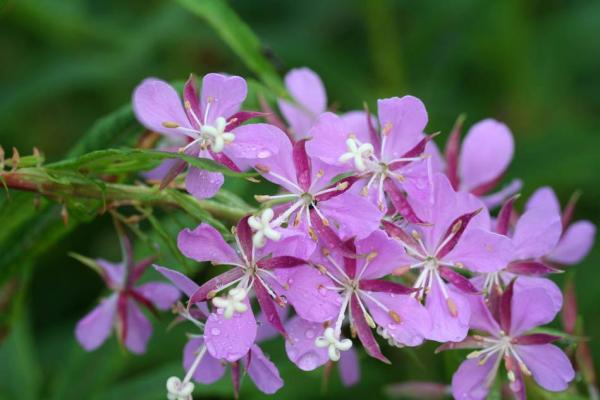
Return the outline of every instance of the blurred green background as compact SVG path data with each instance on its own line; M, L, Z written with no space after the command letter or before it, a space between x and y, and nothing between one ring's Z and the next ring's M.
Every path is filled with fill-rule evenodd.
M346 0L331 1L233 0L231 6L259 36L264 52L282 75L290 68L308 65L324 80L330 103L343 110L362 108L363 100L372 105L377 98L412 94L424 100L430 116L428 132L442 131L441 144L458 114L467 113L467 126L486 116L507 122L515 134L518 149L506 179L522 177L525 196L541 185L552 185L564 203L575 189L583 191L575 216L598 222L600 214L600 77L600 2L592 0L515 0L495 1L473 0L436 1ZM8 152L14 146L27 155L35 145L52 161L59 160L98 118L129 102L133 88L148 75L174 81L214 71L253 76L210 26L173 1L11 0L0 3L0 143ZM164 399L164 381L169 375L182 373L179 358L186 327L165 332L170 316L159 317L147 355L138 358L121 352L114 338L93 354L85 354L76 344L73 334L74 323L94 305L103 288L96 274L66 256L68 251L118 260L118 246L108 216L82 225L35 261L33 276L22 278L28 283L18 291L13 329L0 345L0 399ZM287 386L278 394L282 398L383 395L382 385L411 379L448 382L460 355L431 355L433 345L414 351L385 349L395 363L391 368L366 359L362 363L364 379L352 392L342 388L334 372L328 391L321 392L321 372L301 373L284 359L281 342L267 343L266 350L278 363ZM597 367L600 363L600 269L600 252L598 245L576 271L577 297ZM225 379L219 384L200 390L209 397L230 397L229 381ZM250 382L243 382L243 398L260 398Z

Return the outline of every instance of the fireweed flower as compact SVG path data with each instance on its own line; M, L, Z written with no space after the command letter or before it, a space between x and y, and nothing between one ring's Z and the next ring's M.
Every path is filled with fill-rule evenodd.
M247 216L238 223L234 233L237 245L237 251L228 245L216 229L204 223L193 230L185 229L178 236L178 246L184 255L199 262L209 261L218 265L232 265L232 268L204 283L190 298L190 304L209 300L216 310L209 315L206 325L206 343L209 353L214 357L232 362L236 361L245 355L256 339L257 324L250 305L250 295L255 294L262 311L271 325L285 336L285 329L277 311L277 305L283 307L286 301L279 294L283 289L277 275L279 269L286 269L292 275L307 270L305 285L311 276L318 276L317 272L312 270L300 256L306 256L306 247L302 242L312 242L302 234L289 235L283 240L258 249L253 246L251 232ZM317 281L313 286L303 285L300 290L306 291L305 295L314 298L318 295ZM314 308L320 304L315 300L308 301ZM295 296L289 294L288 299L294 305ZM288 290L293 293L298 289L294 286Z
M552 189L548 187L544 187L537 190L531 197L527 203L526 209L535 208L544 209L557 214L561 215L562 233L556 246L544 258L545 261L553 264L564 265L573 265L579 263L588 254L592 247L594 242L596 232L596 228L594 224L586 220L582 220L571 223L572 218L576 202L578 197L577 194L573 196L561 214L561 209L559 201Z
M418 290L414 295L419 299L425 298L425 305L431 317L432 327L426 338L441 342L462 340L467 334L470 315L468 296L479 292L469 280L453 269L464 269L475 272L492 272L504 267L512 258L512 244L508 238L490 231L490 217L482 202L473 195L465 192L455 192L444 174L435 174L430 194L421 200L409 199L417 215L430 224L399 226L387 221L383 221L385 231L405 248L399 263L405 266L395 273L403 273L417 269L421 271L413 285Z
M295 317L286 323L286 329L288 333L288 337L285 343L285 347L288 358L302 370L307 371L311 371L332 361L330 351L334 352L334 358L340 358L338 363L340 379L345 386L351 386L359 382L360 374L360 367L357 353L354 348L350 347L346 351L341 351L333 346L333 351L328 341L322 346L317 346L316 343L321 338L326 338L325 330L329 330L329 337L333 332L333 328L325 326L328 324L310 322L299 317ZM341 337L334 339L341 343L348 343L346 338Z
M94 350L103 344L115 326L119 341L132 352L138 354L144 353L152 331L151 323L142 312L139 305L156 314L156 309L167 310L176 302L180 294L176 288L166 283L158 282L149 282L136 286L137 282L152 263L153 257L134 263L131 244L125 234L120 235L124 257L124 261L117 264L102 259L90 260L89 265L97 269L112 294L101 300L100 304L78 322L75 332L76 337L81 346L88 351Z
M499 205L507 198L519 191L522 185L521 180L514 180L501 190L493 194L489 194L498 184L512 159L514 151L514 141L512 133L506 125L493 119L486 119L477 123L470 128L462 143L460 143L460 123L454 129L446 145L446 165L445 172L454 188L469 192L481 198L486 205L491 208Z
M543 289L533 288L518 289L512 282L506 289L497 303L497 310L493 312L487 308L482 298L477 298L473 301L472 328L480 331L487 332L489 336L474 335L466 338L463 342L443 345L441 349L462 348L481 348L470 353L455 373L452 380L452 391L455 398L474 400L485 399L491 386L496 378L500 364L503 360L511 390L517 399L526 399L524 377L531 376L544 389L555 392L565 390L575 374L569 360L562 350L551 343L561 337L540 333L528 333L531 329L551 322L557 314L552 299L548 297Z
M273 208L273 213L268 212L268 218L263 214L260 218L262 224L274 229L285 224L290 228L308 231L313 239L320 235L329 235L329 231L335 227L343 238L355 236L361 238L365 237L378 228L382 212L364 198L348 191L355 180L350 177L332 183L332 179L341 173L341 169L327 165L318 159L309 157L306 151L306 140L301 140L293 144L289 140L278 128L268 127L274 132L278 132L277 141L278 152L269 157L253 160L253 166L264 178L284 188L289 192L272 196L257 196L257 201L283 203ZM260 243L263 237L267 236L264 230L253 223L255 241Z
M230 366L232 382L236 395L239 390L242 365L259 390L267 394L273 394L283 386L283 382L276 367L268 358L257 345L252 345L248 352L240 361L229 363L225 360L215 358L207 350L205 342L205 323L208 310L205 303L196 303L187 309L181 305L176 310L181 318L191 321L200 333L188 335L189 339L183 350L183 365L186 375L183 380L176 377L169 378L167 382L168 394L175 399L184 398L190 395L193 388L192 380L202 384L211 384L221 379L225 373L228 365ZM155 265L155 268L190 298L200 287L193 281L177 271ZM270 326L264 321L258 328L257 341L268 339L271 335Z
M429 315L420 303L408 294L414 291L398 283L381 279L392 272L402 260L403 249L399 244L381 231L376 231L364 239L347 244L356 253L355 257L346 256L336 249L323 248L312 257L315 264L320 271L331 279L333 286L323 287L322 291L331 291L339 294L337 313L330 326L325 329L323 335L316 338L314 342L317 347L326 348L330 359L337 362L340 358L340 352L349 350L352 344L350 340L341 338L342 328L346 315L350 316L351 330L357 333L368 354L384 362L389 362L382 353L370 329L377 329L377 333L397 346L407 345L414 346L421 344L431 326Z
M556 284L543 276L552 273L560 272L549 265L544 261L544 257L552 252L559 240L562 231L560 214L555 210L534 205L527 207L524 213L517 219L513 207L516 195L504 203L495 222L495 231L510 238L513 244L513 255L510 262L501 269L483 274L472 279L473 284L483 290L486 295L494 297L501 293L504 287L516 276L521 276L516 282L517 287L530 287L544 289L549 297L553 299L557 313L562 308L562 293ZM517 220L513 227L511 222Z
M276 151L268 135L269 131L261 130L256 131L254 124L239 126L247 120L262 113L240 112L240 107L247 95L246 80L237 76L228 76L212 73L204 76L201 92L198 96L194 77L190 77L184 87L182 104L176 90L164 81L153 78L145 79L135 90L133 96L133 107L138 120L147 128L164 135L175 141L187 141L186 145L179 148L180 152L199 157L211 159L234 171L246 168L244 158L266 156ZM191 166L186 177L186 188L193 195L199 198L212 197L220 188L224 180L222 173L205 171ZM184 170L185 163L178 161L166 175L171 179Z
M397 211L411 222L420 222L412 210L402 189L406 186L421 187L428 185L428 165L424 160L427 145L431 137L424 136L423 131L427 123L428 117L424 106L420 100L411 96L378 100L380 132L376 131L369 117L368 130L355 130L339 117L331 113L322 114L309 133L312 139L306 146L309 154L329 164L344 167L346 172L351 170L360 181L361 195L370 197L381 210L385 210L387 206L386 193Z

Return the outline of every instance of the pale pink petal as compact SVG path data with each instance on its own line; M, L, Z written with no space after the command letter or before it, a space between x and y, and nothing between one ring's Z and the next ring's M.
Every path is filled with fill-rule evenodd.
M348 191L340 195L318 204L319 209L333 226L339 226L339 234L342 239L353 237L363 238L379 228L380 221L383 216L383 212L363 196Z
M340 156L348 151L346 140L353 133L342 118L331 112L327 112L319 116L310 130L307 134L313 138L307 142L306 147L307 152L311 157L316 157L329 164L334 165L345 165L350 169L354 168L352 163L343 163L339 161Z
M462 363L454 374L452 380L452 394L456 399L467 400L482 400L486 399L490 388L494 382L497 371L495 367L497 360L497 356L491 356L482 366L479 359L475 359L467 360Z
M596 228L594 224L589 221L583 220L569 225L557 245L548 256L548 259L564 265L571 265L579 263L589 252L593 246L595 240Z
M370 260L364 269L365 260L358 260L358 272L362 279L376 279L388 275L397 268L406 264L407 258L403 247L395 240L391 238L381 230L377 230L364 239L356 241L356 250L358 254L364 256L371 255Z
M250 305L247 299L245 301L248 309L244 313L235 312L233 316L228 319L223 316L223 309L219 309L215 312L211 313L206 323L204 333L206 344L208 351L213 357L231 362L235 362L245 356L255 341L257 333L257 324Z
M278 103L280 110L287 121L296 139L300 139L305 137L317 117L326 110L327 101L325 89L321 80L317 74L308 68L298 68L290 71L285 78L285 84L295 103L280 99Z
M452 315L448 302L443 295L441 287L436 279L431 286L431 290L427 296L425 305L429 313L432 323L432 327L431 331L427 336L428 339L440 342L458 342L464 339L468 332L471 315L470 304L463 294L454 289L450 286L446 285L449 297L456 307L456 314Z
M165 277L171 281L178 289L184 293L190 298L199 287L196 283L186 276L180 272L167 268L156 265L154 265L154 268Z
M547 209L539 208L530 208L520 217L516 224L513 236L513 243L515 247L516 255L517 259L524 259L541 257L546 255L552 251L556 246L561 235L562 229L561 219L559 214Z
M554 300L551 296L547 294L545 288L515 286L512 300L511 323L510 335L513 337L519 336L536 327L547 324L553 320L557 313Z
M568 358L561 349L554 345L550 344L541 345L515 346L517 352L527 367L532 373L534 380L543 388L550 391L562 391L567 389L569 382L573 380L575 375L572 365Z
M253 124L242 125L231 132L236 135L233 142L225 146L224 152L236 165L242 169L252 166L254 162L258 162L262 159L268 158L279 152L281 148L280 144L289 140L285 134L280 130L268 124L257 123Z
M111 332L116 313L117 303L117 294L114 294L109 297L101 300L100 304L96 307L82 319L77 324L75 334L78 341L85 350L91 351L99 347L107 339Z
M482 296L477 296L466 296L469 302L471 311L470 328L484 331L494 336L498 336L500 329L500 327L492 315L487 304ZM475 284L477 282L473 282L476 278L471 281ZM483 280L481 280L482 284Z
M545 209L549 211L560 215L561 211L560 203L553 189L549 187L543 187L536 190L531 196L527 202L525 207L527 210L533 208L538 208Z
M180 292L173 286L169 284L160 282L150 282L137 287L136 289L141 295L152 302L159 310L167 310L180 298Z
M192 128L186 115L178 94L174 88L167 83L161 80L153 78L148 78L141 83L134 91L133 98L133 109L139 121L147 128L155 132L161 133L176 138L181 137L183 133L174 128L167 128L163 126L163 122L173 122L183 127Z
M288 338L285 343L285 348L289 359L303 371L311 371L325 364L329 359L327 348L320 348L315 345L315 341L317 337L322 336L324 329L323 324L307 321L299 317L293 317L285 326L288 334Z
M546 295L550 297L554 308L554 312L557 313L562 309L563 301L563 295L558 285L548 278L525 276L520 276L515 283L515 287L517 291L532 289L541 289L545 291ZM509 280L505 278L505 283L508 284ZM513 274L504 274L508 276Z
M211 172L194 167L190 167L185 178L185 182L186 190L196 198L201 199L210 198L216 194L224 183L224 176L219 172Z
M203 357L193 375L193 379L198 382L204 384L210 384L215 382L222 378L225 373L226 369L224 362L213 357L206 351ZM188 341L183 351L183 365L185 370L188 371L196 358L197 354L204 343L204 338L193 338Z
M247 95L247 85L245 80L238 76L227 76L214 73L210 73L204 76L201 91L201 109L206 115L206 119L201 116L203 122L212 126L217 117L221 117L227 119L237 112L240 108Z
M275 364L266 356L258 346L253 345L250 351L249 357L245 358L244 361L248 374L258 389L266 394L272 394L278 391L282 387L284 383Z
M461 262L468 270L479 272L490 272L497 271L506 267L509 262L514 259L514 249L511 240L505 236L501 235L478 228L473 229L467 229L466 231L452 251L445 256L443 260L455 264Z
M427 113L424 105L418 98L411 96L405 96L401 98L396 97L378 100L378 114L380 129L383 135L387 134L382 151L382 160L388 162L401 157L412 148L421 140L424 129L428 121Z
M358 354L354 348L351 348L347 351L341 352L340 359L338 363L339 373L343 385L347 387L352 386L358 383L360 379L360 366L358 358Z
M142 312L133 300L128 300L127 305L127 330L125 340L125 345L132 353L139 354L145 353L148 341L152 333L152 327L150 322L146 316Z
M492 182L504 172L512 160L514 149L514 140L511 132L506 125L492 119L486 119L472 126L465 137L463 141L459 159L459 175L461 179L461 188L468 191L476 188L481 185Z
M236 253L225 241L221 235L215 228L208 224L203 223L193 230L187 228L181 231L178 236L178 246L181 252L187 257L200 262L210 261L223 264L239 264L241 261Z
M109 261L102 259L95 259L96 262L102 271L104 277L107 281L108 285L113 288L122 288L125 284L126 274L126 270L123 263L113 263Z
M431 331L432 327L432 323L428 312L423 305L411 296L405 295L398 295L387 293L367 292L368 296L361 296L377 325L386 330L389 335L396 341L407 346L417 346L423 343L424 339ZM382 308L381 305L385 306L389 311ZM393 319L390 311L395 313ZM394 319L399 317L399 322Z

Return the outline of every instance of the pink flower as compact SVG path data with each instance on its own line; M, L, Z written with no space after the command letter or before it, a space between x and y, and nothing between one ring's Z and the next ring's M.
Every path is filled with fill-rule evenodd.
M425 305L430 314L433 326L427 337L432 340L441 341L460 341L467 335L470 315L468 296L479 292L466 278L454 269L482 272L493 272L502 268L514 257L511 241L504 236L489 231L490 217L483 203L472 194L454 191L444 174L435 174L429 194L424 198L408 197L417 216L429 224L420 224L403 227L387 221L383 221L384 229L405 248L400 265L408 266L402 272L409 270L421 270L413 286L418 290L417 297L421 299L425 298Z
M264 130L256 131L254 124L239 126L246 120L261 115L260 113L240 112L240 107L247 95L247 85L243 78L236 76L228 76L212 73L204 76L201 94L198 95L194 78L190 77L184 88L182 103L175 89L165 82L154 78L145 79L135 90L133 96L133 107L138 120L147 128L166 136L175 142L188 141L179 151L202 158L212 159L230 169L238 171L247 167L244 160L249 157L254 157L258 154L270 154L277 151L269 137L264 135ZM186 187L191 194L199 198L211 197L220 189L224 179L221 173L202 170L191 166L186 177ZM165 179L172 179L185 168L185 163L180 161L173 164Z
M134 264L131 245L127 237L123 234L120 235L123 247L124 261L116 265L103 259L91 260L93 267L97 269L107 286L113 293L100 301L102 302L77 323L75 334L78 341L86 351L93 351L105 342L114 326L117 330L118 338L131 352L138 354L144 353L152 331L150 322L138 307L141 306L156 314L156 309L167 310L179 299L179 291L169 284L158 282L148 282L136 287L136 282L140 279L146 269L151 265L153 258L146 259Z
M454 130L446 145L446 173L451 183L454 188L470 192L477 196L480 196L486 205L491 208L501 204L503 200L520 190L522 184L520 180L514 180L505 188L494 194L488 195L489 192L497 186L512 159L514 151L514 140L511 132L505 124L492 119L485 119L472 126L460 144L460 125Z
M376 131L372 118L363 115L367 129L363 129L351 120L345 120L331 113L323 114L309 132L313 139L306 145L309 154L328 164L343 168L344 172L352 172L360 181L361 194L372 198L381 210L385 210L387 206L386 192L396 211L412 222L420 222L414 214L402 190L406 186L423 187L428 184L428 165L424 160L428 143L431 138L424 136L423 131L427 123L428 117L424 106L420 100L411 96L378 100L380 132Z
M489 310L482 298L472 298L472 326L475 329L486 332L491 336L482 336L476 335L466 338L463 342L444 345L441 349L456 348L478 348L482 349L470 353L455 373L452 380L452 391L455 398L473 400L484 399L495 379L499 366L503 359L510 384L510 388L517 399L525 399L524 376L531 376L544 389L555 392L565 390L575 374L568 358L560 349L551 343L561 337L540 333L526 333L534 328L551 322L557 314L552 300L543 289L533 288L520 289L511 282L499 300L497 310Z

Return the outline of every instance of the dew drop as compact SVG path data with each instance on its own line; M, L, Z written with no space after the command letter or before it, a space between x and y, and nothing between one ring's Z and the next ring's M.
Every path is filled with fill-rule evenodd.
M311 351L301 356L296 362L299 367L304 370L312 370L316 368L319 364L319 358L317 354L315 352Z
M258 151L257 157L261 159L267 158L267 157L271 156L271 152L267 150L263 150L259 152Z
M315 337L315 332L311 329L309 329L305 331L305 336L307 339L311 339Z
M328 292L326 288L322 286L320 287L319 287L318 291L320 295L325 296L326 296Z
M211 334L214 336L216 336L220 335L221 332L219 328L212 328L211 330Z

